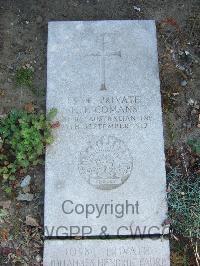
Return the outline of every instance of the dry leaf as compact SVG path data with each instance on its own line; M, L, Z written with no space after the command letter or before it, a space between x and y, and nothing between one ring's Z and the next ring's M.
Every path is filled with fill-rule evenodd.
M177 22L174 18L167 18L163 20L162 19L161 24L165 24L175 27L179 32L180 28Z
M17 256L21 256L22 254L21 250L17 249L16 250L16 254Z
M0 96L3 97L5 96L5 90L1 89L0 90Z
M20 169L19 171L19 175L22 176L25 174L25 170L24 169Z
M34 106L31 102L26 104L25 103L24 109L29 113L35 112L34 111L35 107Z
M6 247L2 247L0 250L0 255L8 256L10 254L14 252L14 249L12 248Z
M3 240L6 241L8 240L8 236L9 234L8 230L4 229L3 228L0 232L0 235Z

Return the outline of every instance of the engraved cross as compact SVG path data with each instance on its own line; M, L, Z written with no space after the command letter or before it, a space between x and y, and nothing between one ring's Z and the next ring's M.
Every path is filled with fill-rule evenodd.
M106 62L105 62L107 57L116 56L122 57L121 56L121 51L112 51L108 52L105 50L105 46L106 42L105 41L105 37L106 33L105 33L101 35L101 50L98 52L97 53L93 53L87 56L91 56L100 57L101 76L101 85L100 90L107 90L106 85Z

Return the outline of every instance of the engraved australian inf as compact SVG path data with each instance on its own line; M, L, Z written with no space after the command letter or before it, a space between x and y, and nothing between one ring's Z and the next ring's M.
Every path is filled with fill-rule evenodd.
M106 136L102 136L96 140L91 140L86 148L80 152L79 163L79 171L82 177L91 185L98 189L105 190L111 190L116 188L120 186L127 181L131 174L133 166L133 159L128 148L124 142L120 139L111 135Z

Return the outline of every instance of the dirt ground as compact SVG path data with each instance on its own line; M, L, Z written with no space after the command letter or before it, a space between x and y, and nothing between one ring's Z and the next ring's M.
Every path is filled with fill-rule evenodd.
M200 0L182 0L176 1L166 0L57 0L0 0L0 115L3 115L13 108L22 108L24 104L32 102L40 108L45 110L46 68L47 22L54 20L72 20L133 19L156 19L157 29L161 86L166 153L172 147L179 152L190 137L200 137L200 111L199 107L200 101L200 82L199 78L200 72ZM32 178L30 189L35 198L30 202L22 203L13 198L9 210L9 217L5 224L0 224L0 242L0 265L42 265L42 257L43 239L42 235L43 213L44 167L39 167L30 171ZM24 86L17 86L16 81L16 71L24 66L34 69L34 89L30 90ZM25 219L26 215L31 215L37 222L39 226L26 226ZM5 196L1 191L0 201L6 201Z

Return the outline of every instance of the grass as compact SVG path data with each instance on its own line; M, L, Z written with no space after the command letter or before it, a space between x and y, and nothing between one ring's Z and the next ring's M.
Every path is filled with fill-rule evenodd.
M197 177L192 176L186 179L182 177L175 168L168 176L169 186L168 203L170 211L170 217L173 229L176 233L180 234L185 237L192 238L196 239L199 238L200 232L199 230L200 226L200 176L195 176Z
M32 69L30 68L25 68L21 67L23 68L18 69L16 73L16 84L20 86L26 86L30 88L34 87L33 86L33 79L34 73Z
M196 174L188 177L183 177L179 170L175 168L167 175L168 183L168 196L169 216L171 223L172 235L179 241L175 241L174 247L172 247L172 259L173 265L180 265L187 266L191 265L191 257L194 257L198 262L199 256L198 251L199 245L198 243L200 235L200 176ZM195 256L191 256L192 253ZM199 265L198 263L193 265Z
M24 86L31 90L33 94L34 94L38 97L44 97L45 95L45 88L35 88L33 83L34 79L34 70L33 72L32 68L22 67L17 70L15 78L17 87L18 86Z

